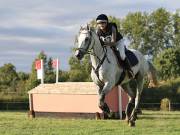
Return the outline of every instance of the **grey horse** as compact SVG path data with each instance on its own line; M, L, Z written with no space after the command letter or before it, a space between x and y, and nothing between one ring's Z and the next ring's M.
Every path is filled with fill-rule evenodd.
M113 51L112 50L109 46L102 46L98 37L94 29L90 28L88 25L85 27L81 27L77 37L77 46L78 46L75 53L75 55L80 61L84 56L85 54L89 53L92 65L92 67L91 76L94 83L98 86L99 100L99 106L105 114L110 114L110 111L108 106L105 102L105 97L107 94L114 86L121 85L129 97L129 101L126 108L126 119L128 122L130 127L131 126L135 126L136 114L140 100L141 94L143 89L144 79L147 74L150 81L152 85L153 82L156 86L157 82L154 72L154 67L152 63L148 62L140 52L136 50L131 50L135 55L139 61L136 65L132 67L132 70L135 76L135 78L129 78L128 74L125 71L125 78L120 82L122 83L118 84L120 78L124 71L124 69L120 66L119 66L116 58ZM136 91L133 91L130 86L129 83L132 79L135 80L137 86Z

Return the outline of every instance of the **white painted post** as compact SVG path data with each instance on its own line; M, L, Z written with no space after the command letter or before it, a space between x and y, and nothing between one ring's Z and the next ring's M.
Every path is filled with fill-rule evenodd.
M121 120L122 118L122 97L121 88L122 87L118 86L118 93L119 107L119 114Z
M42 71L41 84L44 84L44 68L43 59L41 59L41 65Z
M59 61L57 57L56 64L56 83L58 83L59 70Z

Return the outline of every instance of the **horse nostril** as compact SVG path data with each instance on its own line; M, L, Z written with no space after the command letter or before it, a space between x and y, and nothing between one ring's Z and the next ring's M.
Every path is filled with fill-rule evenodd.
M79 50L75 52L75 56L78 57L80 56L80 54Z
M79 50L78 49L75 53L76 58L78 58L80 60L82 57L82 52Z
M83 56L82 51L78 50L75 52L76 59L77 57L80 61L81 60Z

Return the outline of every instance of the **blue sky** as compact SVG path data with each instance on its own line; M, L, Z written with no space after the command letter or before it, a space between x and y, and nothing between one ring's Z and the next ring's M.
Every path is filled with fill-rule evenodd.
M74 36L79 31L80 25L84 25L96 17L98 14L103 13L114 16L118 18L122 18L127 15L128 12L135 12L139 11L144 12L151 12L156 9L161 7L165 8L169 11L174 12L180 7L180 0L115 0L111 1L97 0L88 0L90 1L82 0L19 0L0 0L0 67L6 63L13 63L18 71L30 72L31 68L32 62L36 57L40 51L44 51L49 57L58 58L60 59L60 68L63 70L69 70L68 59L72 54L71 49L74 45Z

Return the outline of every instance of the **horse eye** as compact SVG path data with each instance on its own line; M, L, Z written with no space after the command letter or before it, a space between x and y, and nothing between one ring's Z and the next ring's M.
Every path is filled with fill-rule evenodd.
M87 36L85 39L85 42L88 42L89 38Z

